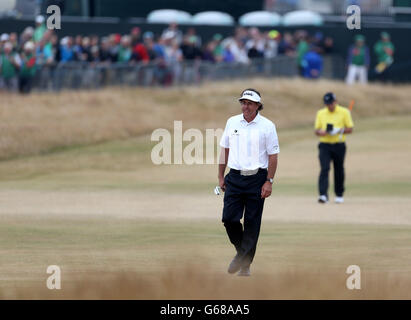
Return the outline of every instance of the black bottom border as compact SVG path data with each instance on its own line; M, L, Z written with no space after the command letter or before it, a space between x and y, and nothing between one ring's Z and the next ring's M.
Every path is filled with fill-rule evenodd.
M85 316L97 316L112 317L116 319L128 318L147 319L272 319L281 315L290 316L302 314L306 316L325 317L329 319L336 316L341 317L356 318L360 314L364 314L368 317L375 315L392 317L395 313L410 311L411 301L386 300L382 301L372 300L332 300L328 301L308 300L204 300L95 300L80 301L68 300L49 300L45 301L23 300L10 300L8 301L0 301L0 307L3 312L10 311L12 315L25 314L43 316L65 317L70 316L81 318Z

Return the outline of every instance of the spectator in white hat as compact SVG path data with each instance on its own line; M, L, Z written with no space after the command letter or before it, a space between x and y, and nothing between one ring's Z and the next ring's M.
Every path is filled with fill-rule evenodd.
M19 77L19 91L22 93L28 93L31 91L33 79L36 73L36 58L34 53L35 45L31 40L24 44L24 49L22 55L22 60Z
M75 58L75 56L72 45L72 38L67 36L60 40L60 62L66 62L73 61Z
M51 30L47 30L42 39L36 46L36 53L35 51L36 56L37 64L42 65L50 66L54 63L54 59L53 46L51 42L51 39L53 35L53 31Z
M121 38L120 46L118 52L117 58L117 62L123 63L127 63L130 61L132 54L131 41L131 37L128 35L123 35Z
M0 54L3 50L4 45L9 39L9 35L5 33L3 33L2 35L1 33L0 40Z
M35 28L34 32L33 39L35 43L39 42L43 37L46 30L46 27L44 22L45 20L43 16L39 15L38 15L35 20Z
M169 24L169 26L165 29L164 29L161 35L161 38L164 38L167 33L169 37L170 36L175 39L180 46L183 40L183 35L182 31L178 28L178 24L174 22L173 22Z
M30 26L25 28L20 36L19 41L19 45L20 47L24 47L24 45L27 41L31 41L33 37L34 32L34 28Z
M3 33L0 37L0 41L3 43L9 40L9 35L7 33Z

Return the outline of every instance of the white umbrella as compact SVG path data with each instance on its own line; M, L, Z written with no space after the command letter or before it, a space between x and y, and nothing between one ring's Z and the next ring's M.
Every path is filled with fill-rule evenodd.
M318 26L323 24L323 19L321 15L317 13L311 11L305 10L299 10L301 11L296 11L290 12L284 15L282 21L285 26L307 25L313 25Z
M243 15L239 18L239 24L243 26L277 26L281 24L282 19L280 15L276 13L272 13L267 11L253 11L255 12L250 12Z
M187 12L178 10L170 9L163 9L159 10L155 10L149 13L147 17L147 21L150 23L170 23L187 24L191 24L192 20L192 16Z
M203 25L220 25L231 26L235 23L233 17L226 13L217 11L208 11L204 12L198 13L194 15L192 20L194 24Z

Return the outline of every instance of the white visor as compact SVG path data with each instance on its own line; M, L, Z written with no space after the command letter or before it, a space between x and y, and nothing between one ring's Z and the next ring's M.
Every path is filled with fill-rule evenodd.
M256 92L249 90L245 90L242 95L239 99L239 101L244 100L248 100L259 103L261 102L261 98Z

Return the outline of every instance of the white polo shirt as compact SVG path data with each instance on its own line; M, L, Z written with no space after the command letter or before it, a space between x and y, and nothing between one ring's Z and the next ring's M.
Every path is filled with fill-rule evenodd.
M268 168L268 155L276 154L280 152L278 138L275 126L273 122L262 116L258 113L254 120L249 123L245 120L243 114L234 116L228 119L225 129L220 142L221 147L230 149L227 167L239 170L253 170L259 168Z

